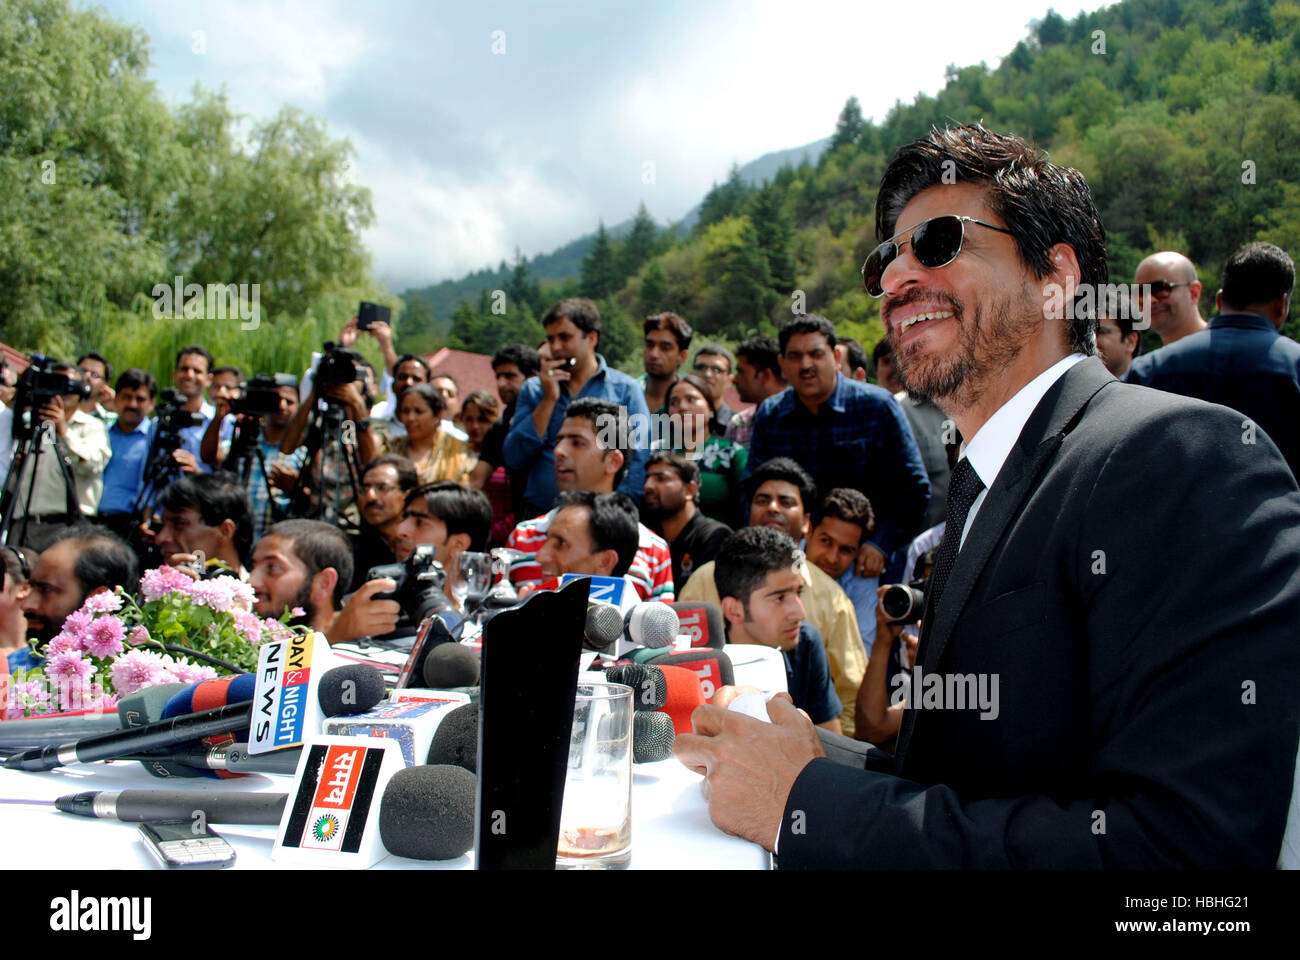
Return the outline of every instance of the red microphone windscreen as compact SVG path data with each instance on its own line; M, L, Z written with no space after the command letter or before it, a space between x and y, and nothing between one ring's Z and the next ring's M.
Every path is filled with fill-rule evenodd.
M665 680L667 695L665 704L661 711L669 715L676 735L692 733L691 715L695 708L705 703L700 680L693 671L684 667L664 666L662 670Z
M725 643L726 637L721 611L717 604L706 602L691 602L679 601L669 605L677 613L679 620L679 633L691 637L691 648L706 647L722 648Z

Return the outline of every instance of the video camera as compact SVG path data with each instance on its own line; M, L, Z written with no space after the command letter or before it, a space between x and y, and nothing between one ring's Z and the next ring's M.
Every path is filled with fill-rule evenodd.
M391 599L397 602L413 624L419 624L428 616L455 608L443 590L447 575L441 563L434 559L436 547L429 544L417 545L405 562L371 567L366 576L367 581L386 578L396 581L398 587L390 592L376 595L376 599Z
M240 396L231 400L231 410L235 414L259 418L274 416L280 412L281 404L279 389L285 386L297 388L297 379L290 375L277 373L273 375L258 375L242 383Z
M30 408L38 409L56 398L74 395L82 402L91 396L93 388L91 384L72 379L66 374L52 372L57 363L53 358L38 354L31 354L30 364L17 381L14 405L16 412L20 414Z
M204 421L200 414L193 413L184 409L185 399L173 387L161 390L159 401L155 410L158 433L178 434L181 430L202 425Z
M324 353L317 365L314 376L315 382L323 387L345 385L365 379L364 367L357 352L350 349L336 346L332 341L324 343Z

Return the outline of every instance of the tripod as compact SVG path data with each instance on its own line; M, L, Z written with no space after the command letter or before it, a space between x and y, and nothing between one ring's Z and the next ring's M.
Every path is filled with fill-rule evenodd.
M34 413L15 408L13 425L14 454L0 499L0 543L24 545L27 538L33 495L40 478L39 470L41 454L52 448L64 485L67 517L74 518L80 515L74 479L53 425L47 421L40 420L24 423L24 413L29 419ZM17 537L11 537L15 515L14 506L20 496L20 490L24 476L28 477L27 488ZM30 461L30 472L26 469Z
M271 483L264 454L261 447L262 424L260 417L243 414L237 418L230 448L224 466L238 477L241 486L251 491L251 470L255 461L258 465L266 491L271 523L285 519L285 511L278 501ZM261 517L254 517L255 525L260 521Z
M343 526L344 510L347 504L356 500L360 491L360 472L354 426L345 420L343 406L333 401L326 400L323 412L319 407L312 412L308 428L306 457L303 468L290 494L298 515ZM304 482L310 471L315 475L318 496L313 504L309 489ZM345 487L351 487L351 499L344 500Z

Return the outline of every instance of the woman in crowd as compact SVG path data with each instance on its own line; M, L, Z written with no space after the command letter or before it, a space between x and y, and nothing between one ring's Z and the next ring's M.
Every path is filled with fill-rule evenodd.
M26 621L22 608L23 602L31 588L28 581L34 561L34 554L22 548L3 545L0 549L0 626L0 676L7 672L6 656L26 647Z
M445 401L438 391L428 384L416 384L403 392L399 400L397 418L407 431L406 436L391 438L387 451L408 458L415 466L421 484L447 480L463 483L467 481L477 459L468 443L447 433L440 424L445 408Z
M705 515L737 529L745 526L742 510L741 480L749 453L745 448L712 433L709 427L717 413L707 384L694 374L687 374L673 383L668 390L666 403L673 430L668 442L675 452L682 453L697 461L701 474L700 487L697 506Z
M494 467L485 461L480 460L474 470L468 485L487 494L493 510L493 521L488 544L495 546L503 545L515 524L508 477L505 467L501 465ZM500 418L500 403L497 397L483 390L475 390L466 397L461 406L461 422L469 438L470 447L476 455L480 453L483 441L489 429Z

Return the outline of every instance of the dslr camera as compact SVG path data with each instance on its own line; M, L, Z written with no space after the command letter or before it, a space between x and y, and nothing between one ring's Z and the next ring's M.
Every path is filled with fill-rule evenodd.
M280 399L279 388L283 386L297 387L296 378L285 374L258 375L242 383L240 396L231 400L231 409L234 414L260 418L274 416L280 412Z
M888 622L898 624L916 624L921 618L925 603L926 578L912 580L909 584L894 584L886 586L886 592L881 596L880 603L883 612Z
M388 578L396 581L397 587L391 592L376 595L376 599L388 599L396 601L413 624L420 624L430 615L456 609L443 591L446 575L443 565L434 558L436 549L432 544L417 545L405 562L375 566L367 572L367 581Z
M325 342L324 347L324 354L318 363L314 377L316 383L322 386L340 386L365 379L364 367L359 361L360 355L355 351L337 346L332 342Z
M52 372L57 362L52 358L39 354L31 354L29 365L17 382L14 404L16 412L20 414L30 408L38 409L54 399L75 394L80 402L90 398L93 389L91 384L72 379L65 374Z

